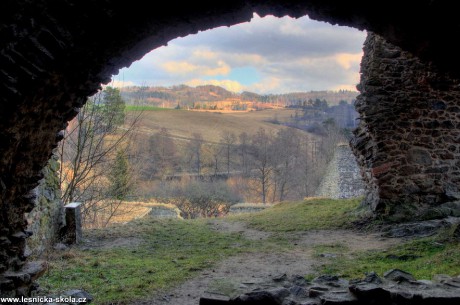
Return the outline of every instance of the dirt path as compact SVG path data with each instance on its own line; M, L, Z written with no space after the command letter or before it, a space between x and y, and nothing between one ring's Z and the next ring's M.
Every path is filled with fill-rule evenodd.
M210 270L206 270L194 278L168 291L159 294L148 301L136 302L136 304L153 305L198 305L200 297L207 292L225 291L227 295L252 285L263 282L270 278L276 277L284 274L288 276L297 275L305 275L314 272L314 267L320 263L318 257L314 255L313 247L320 245L335 245L340 244L346 246L348 252L376 249L374 250L384 249L399 242L395 239L385 239L376 234L361 234L354 232L342 230L326 230L300 233L291 233L286 236L297 246L288 252L276 253L261 253L240 255L226 259ZM264 240L270 237L271 233L259 231L245 227L242 223L228 221L224 219L210 220L210 226L217 231L226 232L241 232L248 240Z
M240 222L228 221L224 218L217 218L209 221L209 224L214 230L222 232L233 233L242 233L245 238L249 240L264 240L273 235L269 232L256 230L249 228L244 224Z

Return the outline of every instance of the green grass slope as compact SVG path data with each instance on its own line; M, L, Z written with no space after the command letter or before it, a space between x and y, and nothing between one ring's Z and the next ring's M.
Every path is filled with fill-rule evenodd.
M356 219L356 215L355 211L359 205L360 199L341 200L327 199L312 199L298 202L287 202L278 204L271 208L252 214L233 216L229 218L246 222L252 227L259 230L274 232L305 231L316 229L333 229L349 227L352 221Z
M274 233L271 239L256 241L247 240L241 232L231 234L213 230L206 219L192 220L159 220L148 218L137 220L127 224L98 230L92 230L85 233L85 238L93 241L66 251L53 252L49 254L50 267L48 273L39 280L41 287L49 291L48 295L70 289L83 288L95 297L94 304L124 304L149 298L157 291L185 281L201 270L209 269L217 263L230 256L250 252L269 252L276 253L292 250L295 233L311 230L349 228L351 221L357 218L356 209L359 203L358 199L347 200L312 199L300 202L284 203L254 214L228 217L228 221L242 222L253 228ZM356 251L343 244L322 245L317 247L296 246L296 251L303 251L317 261L317 274L308 276L309 278L321 274L334 274L349 278L363 277L366 272L375 271L380 275L391 268L398 268L411 273L417 278L430 279L436 274L460 275L460 243L451 237L453 230L447 230L436 236L428 238L403 241L400 245L381 251ZM319 257L324 251L338 254L334 259Z

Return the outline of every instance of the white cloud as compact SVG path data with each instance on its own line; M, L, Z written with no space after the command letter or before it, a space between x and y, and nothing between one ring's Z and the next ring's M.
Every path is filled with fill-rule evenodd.
M265 78L261 81L246 88L247 91L257 92L270 93L280 93L284 91L283 85L283 81L279 78L275 77L268 77L266 78Z
M219 54L210 50L201 48L192 51L192 58L210 60L214 60L218 59L219 55Z
M348 70L354 66L354 65L358 65L360 64L363 53L361 52L359 53L353 53L355 54L348 53L344 53L336 54L335 57L336 60L339 64L341 66L345 69Z
M231 70L230 66L223 61L219 59L215 64L215 66L203 66L195 65L189 62L185 61L178 61L180 62L172 61L167 62L162 65L163 69L169 73L176 74L184 75L191 74L199 74L207 76L228 75Z
M207 80L197 79L193 79L191 80L186 82L185 84L194 87L202 85L209 85L207 84L213 85L220 86L230 91L237 93L242 91L245 90L245 86L244 86L240 83L236 81L230 80Z
M175 61L168 61L162 65L163 69L168 72L174 74L188 74L195 71L199 69L199 67L188 62L184 61L177 62Z
M264 93L318 90L331 90L337 88L354 88L359 79L359 65L362 54L362 44L365 38L365 33L351 28L334 26L326 23L313 21L305 17L297 19L254 16L252 22L237 25L229 28L222 27L171 41L167 47L161 47L146 55L141 61L133 63L130 69L122 69L120 77L130 83L169 86L182 83L212 83L205 79L213 78L212 82L224 84L233 91L240 91L243 80L230 77L235 68L251 67L259 76L258 82L243 89Z
M253 65L257 66L264 65L268 64L268 63L267 59L263 56L259 54L243 53L228 53L222 52L220 53L219 53L221 57L225 57L227 62L228 62L233 65L238 66L244 66Z
M300 24L291 22L288 20L286 20L280 24L280 33L290 36L304 36L308 33L306 28L301 26Z

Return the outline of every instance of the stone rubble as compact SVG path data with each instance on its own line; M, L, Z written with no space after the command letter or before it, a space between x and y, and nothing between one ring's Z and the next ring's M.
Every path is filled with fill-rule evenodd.
M434 277L433 281L417 280L410 274L402 270L394 269L386 272L382 278L372 271L363 279L349 281L335 276L327 275L319 276L310 282L300 276L294 276L290 278L286 276L279 276L253 287L236 297L231 298L227 296L215 293L208 293L200 299L200 305L238 305L242 304L255 305L360 305L368 304L383 305L391 304L396 305L436 305L440 304L447 305L460 305L460 277L452 277L445 275L441 275Z
M396 238L409 237L425 237L432 236L439 232L442 229L450 228L455 226L457 231L460 223L460 217L446 217L448 218L431 220L412 222L396 224L392 224L384 225L381 230L384 237ZM455 231L453 234L455 235Z

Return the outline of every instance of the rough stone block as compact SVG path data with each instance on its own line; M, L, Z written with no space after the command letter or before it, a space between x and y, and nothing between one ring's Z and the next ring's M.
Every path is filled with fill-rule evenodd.
M47 262L43 261L33 261L25 264L23 268L22 267L22 272L26 273L30 275L32 281L36 280L44 274L48 268L48 266Z
M83 290L75 289L64 292L64 295L67 296L77 299L86 299L85 305L87 303L90 303L93 299L93 297L87 292Z
M350 286L349 289L351 293L361 300L367 301L378 300L383 304L391 304L391 292L383 288L376 284L368 283L361 283L359 284Z
M411 281L415 281L415 279L411 274L401 270L397 269L392 269L384 273L384 277L389 280L397 282L402 282L406 281L407 282Z
M329 293L319 297L322 305L354 305L359 304L357 298L351 294L345 291L343 292Z
M199 305L219 305L230 304L230 298L227 296L222 295L218 294L211 294L209 293L200 298Z
M82 235L81 212L80 208L81 204L80 202L73 202L75 203L70 203L64 206L65 212L65 226L62 232L62 235L65 243L70 244L77 244L81 241Z

